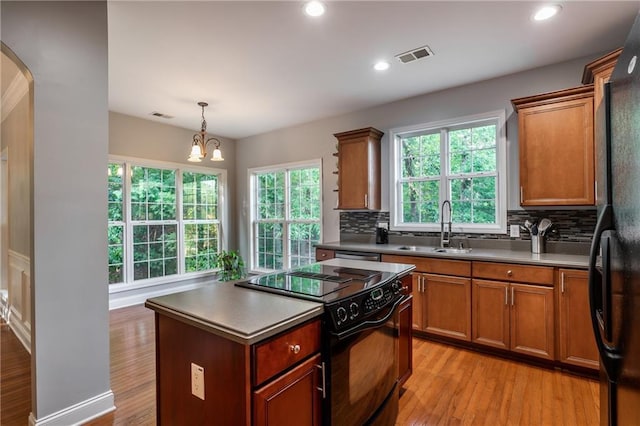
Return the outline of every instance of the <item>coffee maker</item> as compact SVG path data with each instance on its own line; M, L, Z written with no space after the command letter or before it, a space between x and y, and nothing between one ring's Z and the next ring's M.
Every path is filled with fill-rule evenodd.
M381 222L377 224L376 229L376 244L387 244L388 242L388 223L384 222Z

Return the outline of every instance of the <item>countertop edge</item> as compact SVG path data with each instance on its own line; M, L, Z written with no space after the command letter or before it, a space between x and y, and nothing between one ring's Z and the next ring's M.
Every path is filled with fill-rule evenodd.
M459 254L452 254L433 252L427 249L419 250L400 250L398 244L389 244L383 245L379 244L330 242L316 244L315 247L322 249L368 252L382 254L457 260L492 262L533 265L540 266L561 267L579 269L588 269L588 256L578 255L568 255L556 253L533 254L528 252L514 251L499 249L494 250L488 249L472 249L470 253ZM529 258L523 257L527 255L532 256Z
M175 310L149 300L147 300L143 306L158 313L213 334L244 345L252 345L314 318L319 317L324 311L323 305L319 305L302 313L275 324L271 324L260 330L250 335L240 333L235 330L229 328L221 325L212 323L186 313Z

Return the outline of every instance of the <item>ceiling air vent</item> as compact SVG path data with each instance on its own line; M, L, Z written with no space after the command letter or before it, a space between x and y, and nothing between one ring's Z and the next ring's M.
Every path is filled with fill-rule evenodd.
M395 56L397 59L403 63L408 63L413 61L431 56L433 56L432 50L428 46L425 46L406 52L399 54Z
M158 117L167 119L171 119L175 117L165 114L155 111L151 113L149 114L156 117Z

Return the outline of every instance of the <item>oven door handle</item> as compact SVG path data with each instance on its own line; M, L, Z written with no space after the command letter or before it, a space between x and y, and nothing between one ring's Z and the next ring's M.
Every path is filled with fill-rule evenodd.
M356 326L341 332L335 332L331 331L330 333L334 336L341 340L368 329L377 328L384 325L393 315L396 309L408 296L402 295L392 304L390 308L388 313L382 318L378 319L374 321L364 321Z

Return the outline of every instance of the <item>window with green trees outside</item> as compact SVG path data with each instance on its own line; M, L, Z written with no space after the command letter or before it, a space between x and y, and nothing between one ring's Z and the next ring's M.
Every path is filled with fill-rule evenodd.
M251 267L255 270L277 270L311 263L315 261L314 245L320 241L321 235L321 174L320 162L298 164L271 169L252 170L252 192L251 196L253 224L252 229L253 252Z
M392 228L403 230L431 231L439 229L441 206L445 200L450 200L452 208L452 219L454 230L468 232L506 232L506 167L504 125L504 111L470 118L392 130L394 183L391 193L392 205Z
M220 234L221 219L219 202L220 172L194 171L169 164L165 167L155 163L151 166L122 160L108 165L108 252L109 284L127 283L189 273L209 271L215 268L214 259L221 247Z

